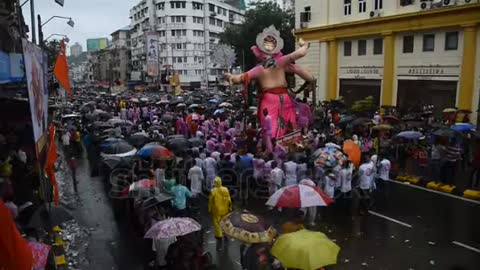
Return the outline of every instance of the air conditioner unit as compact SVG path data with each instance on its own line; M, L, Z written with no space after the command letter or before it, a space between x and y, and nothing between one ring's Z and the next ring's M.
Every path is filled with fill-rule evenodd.
M420 9L425 10L431 9L432 7L432 1L430 0L423 0L425 1L421 1L420 4Z
M443 0L442 2L442 6L453 6L457 4L456 1L457 0Z
M300 28L304 29L302 28L308 28L308 22L300 22Z
M379 10L375 10L371 11L369 15L370 15L370 18L379 17L381 17L383 15L383 11Z
M461 0L456 2L458 3L456 4L468 4L475 3L479 3L479 0Z

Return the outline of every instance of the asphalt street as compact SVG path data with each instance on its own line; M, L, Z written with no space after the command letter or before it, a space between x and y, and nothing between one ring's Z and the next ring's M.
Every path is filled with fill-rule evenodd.
M390 181L386 186L386 198L379 198L369 213L363 216L351 215L351 210L339 201L321 212L321 219L317 226L311 229L319 230L325 233L341 247L337 265L328 269L472 269L480 269L480 203L440 194ZM80 225L90 230L89 245L84 255L87 263L79 269L103 270L107 269L132 270L149 269L148 246L141 236L133 234L123 219L116 220L113 214L111 203L101 178L91 178L88 161L84 159L79 162L78 179L78 194L74 195L71 210ZM215 262L223 269L241 270L239 262L239 243L232 240L224 250L217 252L210 218L206 210L206 200L203 200L201 210L201 222L205 230L205 249L211 252ZM247 209L254 213L262 215L277 225L286 220L284 214L274 210L269 210L262 204L266 201L252 198L248 200ZM234 209L242 209L237 202Z

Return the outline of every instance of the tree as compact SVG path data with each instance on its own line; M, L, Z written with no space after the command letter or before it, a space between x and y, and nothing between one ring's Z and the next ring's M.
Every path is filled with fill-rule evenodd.
M278 31L279 30L284 41L284 47L282 51L285 54L291 53L295 48L295 38L292 34L292 30L294 27L294 22L295 18L293 12L284 12L276 2L255 2L250 4L250 9L246 11L244 24L236 25L229 25L220 36L221 43L227 44L233 46L235 49L241 65L245 64L245 68L249 69L253 67L257 64L256 58L249 48L256 44L256 37L258 33L262 32L264 28L274 25ZM245 63L242 63L242 55L244 52Z
M60 50L60 41L55 39L45 42L44 49L47 53L48 59L48 70L53 69L56 59L57 55Z

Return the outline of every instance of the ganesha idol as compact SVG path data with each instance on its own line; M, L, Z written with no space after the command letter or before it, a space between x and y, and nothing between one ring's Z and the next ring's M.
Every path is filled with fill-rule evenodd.
M256 42L256 46L251 47L259 63L257 66L242 74L235 75L228 73L224 74L225 79L231 84L247 84L253 80L260 86L259 101L257 115L263 128L267 126L272 129L268 132L271 138L278 138L284 136L286 133L297 129L296 111L295 102L288 92L285 72L293 73L299 76L307 82L314 81L311 74L293 62L303 57L307 54L308 45L300 39L299 48L295 51L287 55L283 55L281 51L283 47L283 40L274 26L270 26L257 35ZM265 124L265 120L272 123Z

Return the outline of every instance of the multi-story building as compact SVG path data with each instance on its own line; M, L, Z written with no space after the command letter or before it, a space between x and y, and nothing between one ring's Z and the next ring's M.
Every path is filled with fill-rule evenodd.
M111 33L112 39L111 45L106 49L111 53L112 68L112 72L113 80L118 84L126 85L130 77L130 69L131 65L130 54L131 56L130 49L131 44L130 37L130 27L128 26Z
M77 41L75 44L70 47L70 55L77 57L83 52L82 47Z
M296 0L296 35L310 42L309 56L298 62L312 71L318 80L316 95L317 100L332 99L342 96L348 104L367 96L373 96L378 105L394 105L404 110L423 104L433 104L437 108L454 107L476 111L479 103L480 71L480 28L480 1L475 0L304 0Z
M158 33L159 38L158 42L159 56L158 64L161 69L168 66L179 73L181 84L189 84L198 85L206 79L208 73L208 80L213 81L225 71L228 67L220 67L210 61L209 55L219 41L219 35L228 24L237 24L242 22L244 11L221 0L189 0L179 1L157 0L142 0L130 10L131 25L132 79L144 79L149 82L157 79L146 76L146 50L145 33L150 32Z

